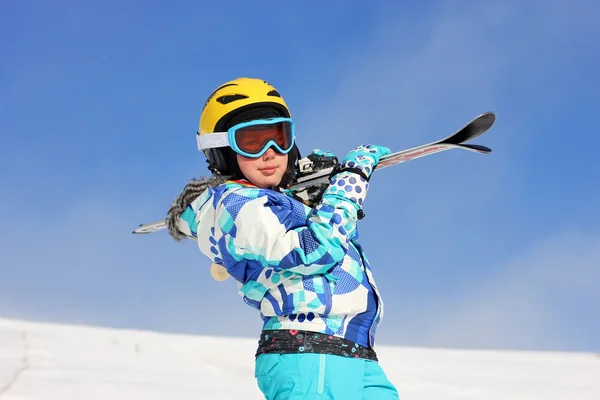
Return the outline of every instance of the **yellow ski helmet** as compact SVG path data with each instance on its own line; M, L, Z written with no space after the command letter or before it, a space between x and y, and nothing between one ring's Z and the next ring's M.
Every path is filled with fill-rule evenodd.
M291 113L287 105L277 89L265 81L257 78L241 77L224 83L214 90L206 101L201 114L197 135L204 135L216 132L223 132L235 124L252 119L268 118L276 116L291 118ZM236 164L232 148L213 148L204 150L210 171L226 175L236 175L241 174ZM293 167L300 155L297 146L295 144L294 149L290 152L288 166Z
M247 109L259 106L267 106L272 107L279 111L283 117L291 118L291 115L287 105L277 90L271 85L265 81L260 79L242 77L225 83L218 87L208 98L203 109L200 120L198 133L201 135L223 130L223 126L236 114Z

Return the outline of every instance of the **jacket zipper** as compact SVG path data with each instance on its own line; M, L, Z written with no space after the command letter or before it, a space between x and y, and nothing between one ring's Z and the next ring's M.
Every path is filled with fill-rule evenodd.
M324 354L320 354L319 365L319 371L318 386L317 391L319 395L324 393L324 389L325 372L326 360L326 355Z

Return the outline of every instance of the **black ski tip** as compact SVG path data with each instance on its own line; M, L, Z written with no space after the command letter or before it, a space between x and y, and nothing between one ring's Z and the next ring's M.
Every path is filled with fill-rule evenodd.
M474 144L463 144L463 145L479 152L488 154L493 152L492 151L491 148L490 148L486 146Z
M482 112L484 113L480 114L480 117L493 118L494 120L496 116L495 113L491 111L486 111L488 112Z
M488 129L495 123L496 117L495 113L490 111L480 114L480 116L476 119L485 120L487 123Z
M496 115L492 112L486 112L479 115L452 135L451 135L439 142L439 143L456 144L461 144L476 138L488 131L494 123L496 119Z

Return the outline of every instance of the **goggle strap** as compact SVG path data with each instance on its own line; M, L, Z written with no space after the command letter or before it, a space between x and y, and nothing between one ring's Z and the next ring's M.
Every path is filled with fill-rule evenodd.
M217 132L203 135L197 134L197 139L198 149L201 151L205 149L223 147L231 146L228 137L228 132Z
M197 133L197 144L199 151L211 148L232 147L229 138L229 132L215 132L209 134L201 135ZM240 128L257 125L266 124L275 124L281 122L291 122L291 119L287 118L272 118L270 119L256 120L236 125Z

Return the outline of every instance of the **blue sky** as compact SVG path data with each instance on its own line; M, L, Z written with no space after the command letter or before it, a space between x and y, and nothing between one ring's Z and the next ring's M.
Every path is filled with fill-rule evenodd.
M238 297L234 281L218 283L209 278L207 262L193 243L177 244L163 231L149 236L130 235L137 224L163 218L171 201L191 177L208 174L203 156L196 149L194 136L204 100L218 84L239 76L261 77L277 87L293 111L301 151L326 147L341 156L359 144L374 142L396 151L442 138L481 112L495 111L496 125L476 142L494 149L489 157L455 150L377 172L365 206L366 217L358 228L386 303L378 343L403 345L580 351L600 350L600 172L599 149L600 59L596 51L600 30L594 17L600 12L600 5L591 0L510 2L432 1L415 6L409 2L177 2L106 1L6 2L0 8L0 238L0 316L179 332L257 337L260 327L259 316Z

